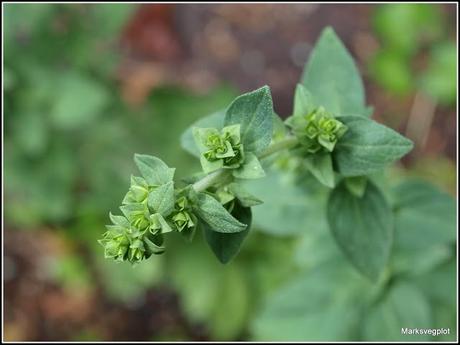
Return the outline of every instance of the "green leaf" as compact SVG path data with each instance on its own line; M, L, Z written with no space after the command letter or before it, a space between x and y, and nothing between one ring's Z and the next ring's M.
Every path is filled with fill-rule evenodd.
M394 189L395 205L395 238L397 246L405 249L414 248L425 248L437 244L455 243L457 237L456 224L456 206L455 199L449 195L441 191L435 186L420 180L409 180L400 184Z
M380 190L369 180L364 195L360 198L350 193L343 182L332 191L327 206L327 216L330 229L337 243L351 263L362 273L374 281L378 279L387 262L390 252L393 234L393 218L391 210Z
M215 198L208 194L204 193L199 193L194 204L194 209L201 220L208 224L211 229L217 232L226 233L235 233L240 232L246 229L247 225L240 222L229 213Z
M160 214L165 217L169 215L173 211L175 199L174 198L174 184L172 181L165 184L159 186L155 188L149 193L148 198L148 205L156 212Z
M264 179L248 180L244 181L244 187L252 194L256 195L265 202L253 209L254 223L258 230L262 231L269 234L279 236L290 236L307 232L311 224L317 221L322 221L323 217L324 200L317 198L318 193L303 190L298 184L286 179L285 175L275 170L270 170Z
M311 54L303 74L302 83L312 95L315 104L320 105L325 107L327 111L336 115L355 114L365 116L368 112L365 105L364 87L358 70L351 56L331 27L324 29Z
M419 275L430 271L454 255L452 246L456 240L456 207L455 200L449 195L441 191L436 187L424 181L410 179L398 185L393 192L395 215L395 240L392 258L392 266L394 271L412 275Z
M382 169L387 165L399 159L413 149L413 143L408 139L391 129L372 120L357 116L341 116L340 121L348 127L347 131L337 143L333 153L333 158L337 171L344 176L355 176L366 175Z
M187 128L181 136L180 140L182 148L194 156L199 157L200 153L199 149L196 147L193 132L193 127L202 128L215 128L221 130L223 126L225 114L225 110L221 110L200 119Z
M333 188L335 184L334 177L334 171L333 171L331 155L329 154L314 154L316 155L311 155L304 158L304 163L307 168L315 177L319 182L330 188Z
M245 160L242 166L232 172L236 178L247 179L255 179L260 178L265 176L265 172L262 167L257 157L253 153L249 152L245 155Z
M242 243L248 234L250 229L252 218L251 209L248 207L244 207L237 203L236 203L231 213L237 219L242 223L247 224L247 228L243 231L236 233L222 233L214 231L206 224L202 224L206 241L214 253L221 263L225 264L238 254Z
M270 144L273 130L273 106L269 86L264 87L237 97L230 105L226 112L224 123L225 126L237 124L241 124L241 138L245 151L250 151L259 154Z
M294 99L293 116L304 116L308 114L313 111L315 107L313 101L313 97L304 85L300 84L297 84Z
M361 197L363 196L366 189L367 182L367 178L364 176L355 176L353 177L344 178L345 184L350 193L357 197Z
M113 224L118 225L125 228L129 228L130 225L128 219L122 216L114 215L111 213L109 213L109 217Z
M237 183L232 183L228 186L231 193L232 194L236 197L243 207L250 207L262 204L264 202L247 191L241 184Z
M173 180L175 169L173 168L169 168L163 161L156 157L148 155L140 154L135 154L134 158L135 162L139 169L142 175L145 179L149 185L160 185L165 184Z
M256 341L339 341L356 339L356 330L360 324L360 314L363 310L363 298L370 289L369 283L353 270L338 260L331 260L312 270L301 272L292 280L288 282L272 294L256 317L251 329Z
M214 161L210 161L202 154L200 157L200 163L203 170L203 172L207 174L222 168L224 165L224 163L222 159L219 159Z
M402 334L402 329L422 328L429 329L433 327L430 312L430 307L424 295L413 285L406 283L399 283L392 287L383 300L371 309L364 320L364 328L363 332L364 340L369 341L417 341L428 340L432 337L428 335L414 335Z

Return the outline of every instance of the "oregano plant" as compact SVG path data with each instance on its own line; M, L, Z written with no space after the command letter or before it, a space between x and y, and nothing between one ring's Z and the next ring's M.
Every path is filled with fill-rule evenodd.
M413 147L412 142L395 131L371 119L372 109L366 105L363 84L352 57L331 28L325 28L312 52L301 79L295 90L292 115L284 121L274 112L269 85L237 97L228 107L196 122L181 137L182 146L200 161L202 171L182 181L174 180L175 169L170 167L159 158L143 154L135 154L134 159L139 171L139 176L132 176L130 188L122 201L118 215L109 214L111 223L99 243L104 247L105 257L120 261L128 261L134 264L165 251L164 238L177 233L191 242L197 231L201 231L214 254L224 264L237 255L251 229L252 208L264 202L244 188L251 180L265 178L267 166L275 164L278 160L294 159L317 180L318 184L329 190L326 213L331 233L344 255L359 272L374 281L379 278L387 263L391 251L394 225L391 209L382 190L373 180L373 175L407 154Z

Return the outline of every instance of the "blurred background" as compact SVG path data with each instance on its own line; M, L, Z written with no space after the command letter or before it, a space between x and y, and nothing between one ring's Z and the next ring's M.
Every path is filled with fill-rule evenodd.
M155 257L133 269L127 264L116 264L103 258L103 252L96 241L104 231L110 209L115 212L129 185L129 176L135 172L133 153L154 154L176 169L179 178L199 170L199 163L179 147L179 134L198 118L225 107L237 94L270 84L276 112L282 117L290 116L294 89L316 38L326 25L331 25L353 55L364 78L368 104L375 106L374 118L403 133L415 142L415 150L404 160L401 175L423 177L451 195L456 194L456 5L425 5L211 4L176 5L156 4L4 4L4 13L4 244L4 340L253 340L253 326L262 305L280 285L298 272L303 263L317 257L299 257L299 247L308 250L306 237L291 236L310 220L296 219L297 224L281 224L285 231L279 234L275 218L257 223L238 257L229 266L220 265L199 237L190 245L171 237L166 255ZM282 191L303 207L313 207L293 188ZM452 315L452 311L441 312L444 320Z

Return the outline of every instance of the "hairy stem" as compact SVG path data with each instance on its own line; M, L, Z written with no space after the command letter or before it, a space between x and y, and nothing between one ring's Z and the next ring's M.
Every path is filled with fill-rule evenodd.
M208 188L222 181L226 178L231 174L231 169L220 169L209 174L204 177L193 184L193 187L196 192L200 192L204 191ZM287 137L277 142L270 145L263 153L258 156L259 159L263 159L273 154L285 149L289 149L295 147L298 143L298 139L293 136L287 136Z
M298 145L299 143L298 139L296 137L292 136L287 136L287 137L281 140L270 145L263 153L258 156L259 159L263 159L273 154L285 149L290 149Z

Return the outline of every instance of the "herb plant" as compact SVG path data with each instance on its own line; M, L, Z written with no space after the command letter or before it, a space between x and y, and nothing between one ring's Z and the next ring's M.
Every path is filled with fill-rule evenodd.
M156 157L137 153L134 158L141 176L131 176L131 185L120 207L121 215L110 214L111 223L100 241L105 251L105 257L134 264L165 251L164 238L171 233L178 233L191 242L197 230L203 231L207 242L221 263L227 263L238 253L251 227L252 208L264 202L246 190L247 180L264 178L267 165L290 159L299 161L300 168L310 172L319 183L330 189L327 205L327 217L331 233L349 261L363 274L373 280L378 279L389 257L392 241L392 213L384 194L371 177L412 150L412 142L393 130L370 119L372 109L366 106L362 82L353 60L331 28L325 28L317 43L295 92L293 114L283 122L274 112L269 86L265 86L236 98L226 109L202 119L186 131L182 137L182 145L200 160L202 171L181 182L174 181L175 170Z

